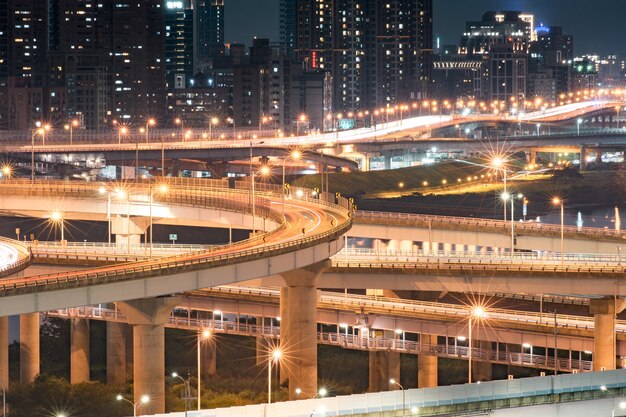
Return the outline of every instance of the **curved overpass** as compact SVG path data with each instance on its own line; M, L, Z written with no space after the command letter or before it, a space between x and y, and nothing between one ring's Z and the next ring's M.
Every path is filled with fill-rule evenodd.
M282 207L282 198L279 193L267 191L256 194L256 213L275 224L272 229L247 240L215 249L85 270L39 276L6 279L0 282L0 315L19 314L68 307L152 297L243 281L289 271L324 261L341 249L343 243L340 237L351 227L351 211L347 200L341 198L336 205L332 196L326 194L313 199L308 192L284 202L284 218ZM98 191L100 184L60 182L7 182L0 185L1 209L16 212L21 210L45 213L48 209L42 206L41 200L60 202L74 210L72 215L93 218L94 212L103 217L107 212L107 200ZM186 214L195 222L209 224L209 219L217 217L225 223L237 219L246 226L251 224L250 196L247 190L202 186L196 181L191 186L172 185L166 195L154 196L157 201ZM134 214L142 210L146 214L146 195L154 193L151 184L129 184L128 195L143 196L143 205L133 208ZM131 202L126 210L131 211Z
M32 260L32 255L28 245L15 240L9 239L4 237L0 237L0 279L17 273L23 270L29 266Z

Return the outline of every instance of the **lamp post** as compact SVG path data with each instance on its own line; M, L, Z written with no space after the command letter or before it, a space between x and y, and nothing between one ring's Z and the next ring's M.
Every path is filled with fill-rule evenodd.
M252 231L254 236L256 233L256 208L255 187L255 179L256 175L266 176L270 173L270 169L267 165L263 165L259 171L253 172L251 180L252 196Z
M185 406L185 417L187 417L189 406L188 408L188 403L190 396L190 384L189 380L184 378L177 373L178 372L174 372L170 375L174 378L178 378L184 383L185 387L184 408Z
M35 156L34 158L35 152L34 153L35 146L35 136L38 134L43 136L45 134L45 130L41 127L39 127L33 131L31 138L31 181L34 181L35 173Z
M203 341L208 341L212 335L208 328L198 332L197 339L197 409L201 411L201 347Z
M272 381L272 363L278 363L282 356L282 349L274 349L271 353L268 362L268 404L271 404Z
M216 117L211 117L210 121L209 122L209 141L213 140L212 139L212 128L213 126L218 124L219 123L219 119Z
M303 113L299 115L297 121L297 136L300 136L301 125L306 122L307 122L308 118L306 114Z
M398 386L401 389L402 393L402 404L403 402L402 409L402 416L405 416L406 414L406 409L405 392L404 387L394 379L393 378L389 380L389 384Z
M626 402L624 401L620 401L618 405L619 409L623 409L622 410L626 409ZM615 413L616 407L614 402L612 409L611 417L615 417Z
M155 119L153 118L148 118L146 122L145 132L146 134L146 143L149 143L149 128L150 126L154 126L156 123Z
M554 197L552 200L553 205L560 206L560 243L561 259L561 263L565 262L564 261L564 201L558 197Z
M51 129L51 125L47 123L42 125L42 146L45 146L45 138L46 132L50 131Z
M182 118L178 117L174 119L174 123L181 126L181 139L184 143L185 140L184 127L184 122Z
M64 223L63 214L59 211L54 211L50 214L50 218L51 222L60 224L61 232L61 242L65 241L64 240Z
M486 316L486 313L483 307L477 306L471 309L469 313L469 334L468 343L469 341L468 350L468 379L469 383L472 383L472 352L473 348L472 343L472 335L473 319L480 319Z
M110 247L111 243L111 193L107 191L105 187L100 187L99 189L99 193L102 194L107 194L107 211L108 231L108 244Z
M502 171L503 175L503 194L507 194L507 170L504 165L505 165L506 161L500 157L496 157L491 161L491 165L494 169ZM504 217L503 217L505 224L507 219L507 207L504 203Z
M583 119L579 118L577 120L577 135L580 136L580 126L583 122Z
M501 196L503 203L506 205L508 201L510 201L511 209L511 234L510 236L511 240L511 244L510 248L511 252L511 258L514 254L514 245L515 241L514 234L515 221L514 216L514 203L515 199L514 196L507 192L503 192ZM516 195L518 199L522 199L524 197L521 193Z
M283 158L282 175L282 213L284 217L285 209L285 198L286 192L285 188L286 184L285 173L285 169L286 161L291 158L293 160L298 160L301 158L302 154L299 150L293 150L287 157Z
M236 123L234 118L229 117L228 119L227 117L227 122L232 124L233 128L233 140L235 140L237 139L236 134Z
M137 409L139 405L146 404L150 401L150 399L148 395L143 395L138 401L134 402L131 402L133 401L127 399L120 394L118 394L116 398L119 401L124 401L132 405L133 409L133 416L136 417L137 415Z
M169 187L165 184L160 184L159 187L153 190L152 185L150 186L149 197L149 205L150 235L149 256L152 257L153 245L153 210L152 212L153 204L154 192L159 192L162 194L168 193Z
M128 129L127 126L121 125L118 128L118 144L121 145L121 140L122 136L124 136L128 133Z

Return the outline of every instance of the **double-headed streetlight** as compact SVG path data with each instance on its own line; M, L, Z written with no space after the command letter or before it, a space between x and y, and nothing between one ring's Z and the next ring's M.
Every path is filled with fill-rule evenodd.
M70 131L70 145L74 144L73 143L73 129L79 126L79 121L76 119L72 119L68 124L64 125L64 129Z
M555 206L560 206L560 243L561 259L561 263L565 262L564 261L564 200L558 197L554 197L552 200L552 204Z
M268 404L271 404L272 382L272 370L273 364L278 364L278 363L282 357L283 353L280 348L276 348L270 352L268 363Z
M119 401L124 401L132 405L133 409L133 416L136 417L137 415L137 410L138 406L145 404L147 404L150 400L149 396L147 395L143 395L138 401L134 402L130 401L132 400L127 399L120 394L118 394L116 398Z
M472 352L473 348L472 343L472 337L473 321L482 319L482 318L486 317L486 312L484 308L480 306L474 306L469 312L469 321L468 325L469 329L469 334L468 343L469 341L468 350L468 379L469 383L472 383Z
M208 329L204 329L198 332L197 337L197 409L201 411L201 354L202 342L207 342L212 338L212 333Z
M389 384L398 386L401 389L402 393L402 404L403 402L402 409L402 416L405 416L406 414L406 409L405 392L404 387L398 382L394 379L393 378L389 380Z
M186 379L181 376L176 372L171 373L172 378L177 378L181 380L185 386L184 402L185 412L185 417L187 417L189 407L188 404L189 399L191 394L190 383L189 379Z

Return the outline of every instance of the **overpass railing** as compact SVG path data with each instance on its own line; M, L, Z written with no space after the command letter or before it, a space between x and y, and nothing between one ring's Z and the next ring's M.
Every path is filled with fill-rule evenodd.
M31 293L43 290L85 286L167 274L173 274L208 268L277 255L312 246L336 239L347 232L351 225L351 212L349 202L342 197L336 204L328 195L318 199L311 198L305 195L298 200L309 204L326 206L345 216L340 223L332 226L329 230L309 236L300 237L300 233L294 233L289 240L276 243L266 242L272 235L287 228L279 208L273 208L270 200L259 195L257 211L259 215L275 219L281 226L268 234L263 234L244 241L225 246L220 250L166 257L148 261L136 262L87 270L7 280L0 283L1 295L7 295ZM196 207L217 208L238 212L251 213L248 193L229 189L219 190L190 187L171 187L167 194L158 196L157 201L165 203ZM105 202L107 198L97 194L101 184L94 184L66 182L52 182L8 181L0 183L0 193L14 196L98 199ZM152 192L152 188L141 184L128 185L131 195L133 191Z
M435 227L446 229L456 229L487 231L495 231L502 233L510 234L510 222L501 220L428 215L390 212L364 211L360 210L355 213L354 219L356 223L371 224L388 224L411 227L419 226L424 227ZM587 238L626 241L626 235L624 231L618 230L583 227L564 226L564 236L568 238ZM515 234L523 233L556 236L560 236L561 229L560 225L554 225L545 223L515 222Z
M402 353L464 359L469 358L469 347L449 344L429 344L392 338L345 334L319 331L317 335L318 343L354 350L377 351L394 351ZM173 328L195 330L207 330L217 333L234 334L244 336L260 336L276 339L280 338L280 328L244 323L240 321L211 320L171 315L167 326ZM472 352L472 360L521 366L553 369L555 365L554 358L547 355L518 353L473 347ZM47 311L48 316L67 318L85 318L109 321L126 322L126 317L121 311L96 307L83 307L78 308ZM593 362L568 358L557 358L558 369L564 372L581 371L591 371Z
M32 254L27 244L22 242L4 237L0 237L0 243L15 249L18 258L13 262L8 263L4 265L0 265L0 278L7 277L24 269L32 263Z

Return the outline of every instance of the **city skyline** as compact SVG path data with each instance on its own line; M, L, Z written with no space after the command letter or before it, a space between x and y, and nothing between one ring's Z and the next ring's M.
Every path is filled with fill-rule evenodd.
M567 33L572 33L575 38L575 55L593 53L626 55L626 45L618 41L623 34L621 18L626 12L626 3L619 3L613 0L598 0L593 8L589 8L586 0L555 0L548 2L537 0L478 0L470 2L463 0L435 0L433 5L434 11L434 35L440 37L441 44L457 44L467 21L480 20L484 12L491 10L518 10L535 14L536 23L548 26L562 26ZM230 0L225 3L226 13L226 41L250 44L253 37L268 37L272 40L279 41L278 18L278 0L269 0L261 2L254 0ZM615 13L604 13L610 7ZM601 31L596 25L602 21ZM572 11L585 10L584 14ZM242 10L250 11L242 14Z

